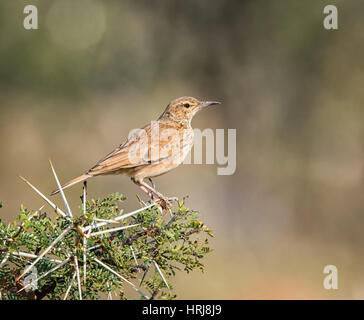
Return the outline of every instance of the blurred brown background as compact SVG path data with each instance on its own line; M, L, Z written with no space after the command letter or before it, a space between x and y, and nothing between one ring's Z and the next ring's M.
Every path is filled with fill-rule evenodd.
M206 273L179 274L175 282L178 298L244 299L249 298L364 298L364 232L364 172L363 86L364 82L364 2L355 0L338 1L294 0L206 1L156 1L27 0L0 1L0 199L5 205L0 211L1 218L11 222L18 215L20 203L34 210L44 203L15 175L20 172L46 194L56 186L48 164L48 157L52 158L59 176L63 182L81 173L122 142L130 130L157 118L171 99L184 95L223 101L223 105L198 114L192 123L195 128L237 128L237 170L233 176L217 176L217 165L184 165L155 181L159 190L169 195L190 196L187 205L201 212L202 218L214 231L213 252L206 260ZM89 196L101 197L107 193L118 191L127 195L126 210L139 206L135 194L141 191L124 176L94 178L89 184ZM323 28L323 9L326 4L337 4L339 12L339 31L328 31ZM323 267L329 264L337 266L339 273L339 289L330 291L323 289ZM25 4L37 5L39 12L39 30L27 31L23 28ZM67 191L74 208L79 204L80 187L75 186ZM61 198L54 199L61 205Z

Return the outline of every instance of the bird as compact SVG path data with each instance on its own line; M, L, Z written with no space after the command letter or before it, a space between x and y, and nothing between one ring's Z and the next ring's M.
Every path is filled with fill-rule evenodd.
M127 139L112 151L100 160L91 168L81 175L69 181L61 186L62 190L95 176L117 174L123 174L129 176L133 182L143 190L152 200L155 196L166 204L174 200L179 200L175 197L167 197L155 189L154 183L151 178L162 175L179 166L183 161L194 144L194 133L191 124L193 117L201 110L209 106L221 104L221 102L210 100L201 101L195 98L187 96L183 96L170 102L158 119L139 129L132 130ZM52 196L61 191L58 188L51 193ZM147 177L150 181L152 186L144 181Z

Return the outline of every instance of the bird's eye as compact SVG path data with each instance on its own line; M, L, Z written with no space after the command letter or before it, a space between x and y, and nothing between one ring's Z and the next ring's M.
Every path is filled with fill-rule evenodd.
M188 107L189 109L190 105L189 103L185 103L184 105L187 109Z

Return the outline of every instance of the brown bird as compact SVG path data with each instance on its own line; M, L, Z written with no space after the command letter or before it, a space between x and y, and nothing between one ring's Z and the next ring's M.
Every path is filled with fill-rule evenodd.
M144 181L145 178L152 178L163 174L173 169L182 163L184 159L192 147L194 142L194 133L191 125L191 121L195 114L206 106L220 104L220 102L214 101L201 101L192 97L182 97L172 101L166 108L157 121L153 121L140 129L134 131L130 134L128 139L113 151L107 155L94 166L83 174L63 185L61 189L65 189L77 183L94 176L114 174L125 174L131 178L133 182L137 185L152 198L155 196L166 203L177 198L170 198L166 197ZM57 194L59 190L52 191L51 195Z

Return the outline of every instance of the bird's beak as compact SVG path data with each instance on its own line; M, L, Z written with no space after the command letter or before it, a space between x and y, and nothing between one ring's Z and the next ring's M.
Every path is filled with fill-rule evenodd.
M213 105L221 104L221 102L215 101L200 101L202 102L198 105L201 109L202 108Z

